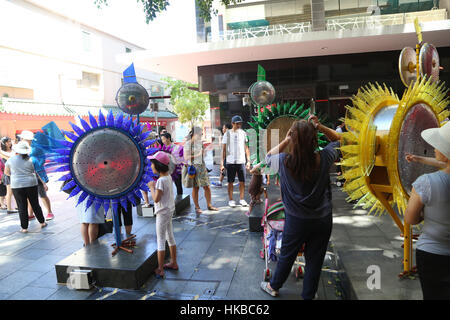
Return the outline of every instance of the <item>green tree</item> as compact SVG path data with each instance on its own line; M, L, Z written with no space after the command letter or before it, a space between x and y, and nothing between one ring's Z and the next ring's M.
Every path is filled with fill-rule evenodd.
M191 90L198 88L198 85L193 84L180 80L176 80L169 78L162 78L163 81L167 82L171 97L171 103L174 107L174 111L178 116L181 123L189 122L193 126L198 121L202 120L209 107L209 95L201 93L197 90Z
M162 12L166 10L169 4L169 0L137 0L138 3L141 2L143 6L143 10L146 15L146 23L148 23L156 18L157 14ZM199 15L207 22L211 20L211 12L217 16L218 10L213 8L212 5L214 0L196 0L197 5L199 9ZM224 5L236 4L245 1L243 0L220 0L220 3ZM104 5L108 5L108 0L94 0L95 5L100 8Z

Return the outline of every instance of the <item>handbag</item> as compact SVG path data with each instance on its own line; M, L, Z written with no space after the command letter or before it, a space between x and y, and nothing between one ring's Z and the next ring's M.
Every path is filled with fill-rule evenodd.
M110 221L105 221L104 223L100 224L99 225L98 230L98 234L97 239L106 234L107 233L112 233L113 231L113 224L112 220Z

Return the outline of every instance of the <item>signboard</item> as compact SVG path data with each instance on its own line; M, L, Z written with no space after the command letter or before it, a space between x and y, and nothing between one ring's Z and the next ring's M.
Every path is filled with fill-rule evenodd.
M156 121L147 121L144 123L146 123L152 126L167 126L167 121L157 121L157 124Z

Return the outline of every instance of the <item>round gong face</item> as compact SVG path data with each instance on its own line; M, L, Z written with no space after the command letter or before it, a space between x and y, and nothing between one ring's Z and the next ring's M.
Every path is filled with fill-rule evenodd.
M71 162L72 174L80 187L92 194L100 196L113 197L128 191L135 183L139 177L141 166L141 158L139 150L133 139L123 132L110 128L102 128L98 130L90 131L80 138L76 145L73 149Z
M126 83L121 87L117 93L116 97L116 101L120 109L127 114L136 115L140 114L146 110L149 103L149 97L148 93L144 87L137 83Z
M274 120L269 124L267 128L266 133L263 139L267 145L266 152L270 151L273 147L277 146L280 142L284 140L288 132L292 125L298 119L294 118L285 116L284 117L280 117ZM286 148L286 152L290 152L290 147Z
M410 163L405 160L406 153L428 157L434 157L434 148L424 141L421 135L422 131L429 128L435 128L439 125L438 120L430 108L426 104L420 103L411 107L404 118L399 136L398 153L398 171L401 183L405 191L410 194L412 188L412 184L420 175L436 171L435 168L418 163L412 162Z

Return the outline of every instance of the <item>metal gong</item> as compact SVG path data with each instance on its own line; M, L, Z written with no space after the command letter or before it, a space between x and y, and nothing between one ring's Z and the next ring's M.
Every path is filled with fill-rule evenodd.
M409 87L410 84L416 81L417 77L416 68L416 53L414 49L410 47L406 47L402 49L400 54L398 66L399 68L399 73L401 80L406 87Z
M439 126L438 120L430 108L426 104L420 103L411 107L407 113L403 121L399 137L398 152L398 171L401 183L405 191L410 194L412 187L412 183L422 174L434 172L435 168L414 162L409 163L405 158L406 153L428 157L434 157L434 148L424 141L421 136L422 131L429 128L435 128Z
M271 83L267 81L259 81L255 83L249 88L250 90L250 96L252 100L255 104L263 106L271 104L274 100L275 96L275 89Z
M149 104L149 95L147 91L144 87L137 83L125 83L118 91L116 97L116 101L120 109L125 113L133 115L137 115L140 114L146 110Z
M426 43L420 48L419 58L420 72L422 76L432 77L431 78L434 83L439 80L439 69L440 65L439 56L436 48L431 44Z
M111 197L119 195L129 190L134 184L138 180L141 167L141 160L138 147L128 135L118 130L110 128L101 128L101 129L89 132L80 138L79 142L74 146L71 161L72 174L77 181L79 186L94 195Z

